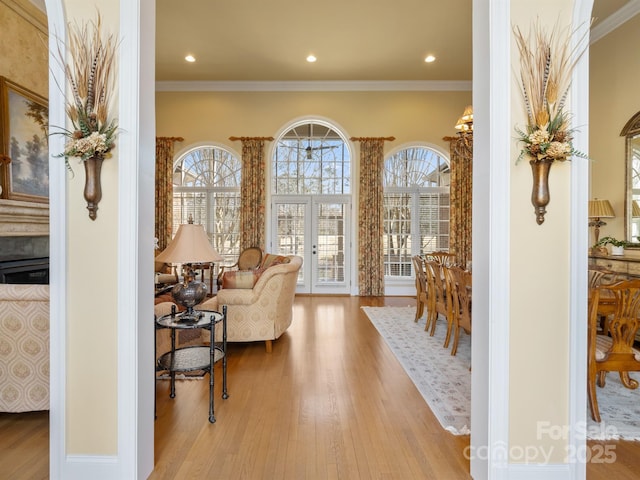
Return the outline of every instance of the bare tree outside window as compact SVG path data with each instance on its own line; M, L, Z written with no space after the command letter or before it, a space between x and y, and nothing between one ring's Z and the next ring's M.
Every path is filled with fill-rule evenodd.
M350 182L351 174L349 153L344 141L337 132L321 124L309 123L290 129L277 143L273 165L273 176L274 180L272 191L273 195L321 195L344 194L350 193Z

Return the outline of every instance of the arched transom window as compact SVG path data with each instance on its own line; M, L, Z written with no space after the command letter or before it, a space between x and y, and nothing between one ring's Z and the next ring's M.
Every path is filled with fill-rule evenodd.
M278 140L274 156L273 167L273 183L272 194L277 195L327 195L346 194L350 193L350 180L351 176L349 151L345 142L338 132L328 126L318 123L309 122L293 127Z

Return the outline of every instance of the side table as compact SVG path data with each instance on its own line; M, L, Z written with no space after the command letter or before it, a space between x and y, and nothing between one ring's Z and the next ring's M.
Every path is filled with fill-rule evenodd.
M175 399L175 378L176 372L186 372L200 370L209 373L209 421L215 424L214 407L214 366L217 362L222 361L222 373L223 377L222 398L226 400L229 396L227 390L227 308L225 304L222 308L222 313L208 310L195 310L198 315L197 320L185 320L181 318L183 312L176 312L174 307L171 314L162 316L156 320L156 329L167 328L171 329L171 350L160 356L157 362L156 371L168 371L170 375L170 397ZM210 331L210 345L199 345L176 348L175 343L176 331L182 329L206 329ZM222 342L216 342L216 326L222 322Z

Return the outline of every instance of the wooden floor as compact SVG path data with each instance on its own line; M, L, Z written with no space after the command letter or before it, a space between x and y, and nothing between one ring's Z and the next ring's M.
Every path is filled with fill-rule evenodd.
M169 381L157 381L157 417L155 425L155 469L149 479L311 479L469 479L469 462L463 457L469 436L454 436L443 430L410 380L360 308L364 305L409 305L415 301L406 297L369 298L355 297L297 297L294 309L294 325L273 345L273 353L266 354L263 343L229 345L229 400L221 400L219 381L216 390L216 424L208 423L208 381L184 380L178 382L175 399L169 399ZM48 479L48 412L24 414L0 414L0 479ZM616 462L609 464L588 464L588 479L640 479L640 442L607 442L615 447Z

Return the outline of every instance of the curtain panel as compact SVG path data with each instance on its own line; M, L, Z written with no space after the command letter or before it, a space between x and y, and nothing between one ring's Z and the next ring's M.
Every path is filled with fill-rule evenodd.
M384 204L383 189L384 144L385 138L352 138L351 140L360 140L360 165L359 208L358 212L359 264L359 296L384 296L383 225Z
M174 146L176 141L183 141L182 137L156 137L156 162L155 185L155 236L158 240L158 252L163 251L168 245L172 239L173 201L173 168Z
M472 259L472 201L473 149L472 145L473 139L472 134L464 137L446 137L445 139L450 141L451 171L450 190L450 251L455 254L457 263L464 269Z
M271 139L264 137L241 137L242 145L242 167L241 190L240 233L240 251L252 247L258 247L264 250L266 245L265 236L265 228L266 180L264 150L265 141ZM238 139L232 136L231 140Z

